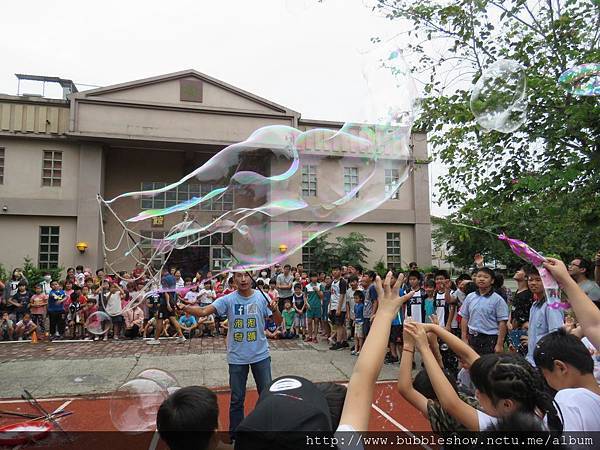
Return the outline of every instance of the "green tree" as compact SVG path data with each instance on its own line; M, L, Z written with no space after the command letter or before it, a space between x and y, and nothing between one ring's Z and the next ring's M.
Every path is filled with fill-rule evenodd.
M503 231L512 237L521 239L542 252L558 254L565 258L578 254L592 256L600 247L600 110L598 97L572 96L556 83L560 74L574 65L600 62L600 6L597 1L581 0L526 1L450 0L442 2L427 0L377 0L375 8L385 13L390 19L410 22L414 28L407 32L410 51L419 58L414 73L429 73L424 88L425 97L419 126L430 131L428 137L434 157L448 166L448 173L435 181L440 202L446 202L455 212L448 218L453 222L483 227L497 233ZM528 112L526 122L513 133L488 132L477 125L469 108L470 86L491 63L502 58L514 60L526 67ZM463 264L471 260L474 252L492 255L510 265L517 262L506 245L499 243L492 235L444 223L436 235L450 244L452 261Z
M308 243L307 246L310 250L311 260L310 268L314 271L322 271L328 273L335 262L336 250L334 244L328 241L329 233L317 237Z
M62 273L64 269L61 267L46 269L41 269L34 265L30 257L24 257L23 273L29 283L30 287L34 286L42 281L45 272L49 272L52 276L52 280L60 280Z
M336 237L337 244L334 248L337 261L336 262L341 265L355 264L366 265L368 255L370 250L367 244L375 241L359 232L352 232L345 236Z

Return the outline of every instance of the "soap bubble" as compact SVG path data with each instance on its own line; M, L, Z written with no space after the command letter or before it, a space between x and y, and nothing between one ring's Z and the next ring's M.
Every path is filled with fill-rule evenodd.
M164 370L153 368L142 370L135 378L138 379L147 379L155 382L165 389L176 387L178 383L174 376Z
M568 92L574 95L581 96L593 96L600 95L600 63L591 63L589 64L582 64L569 69L562 73L558 81L561 86Z
M133 257L143 247L146 265L156 263L157 274L173 252L200 246L211 246L211 268L213 276L231 271L258 270L285 260L312 240L377 208L390 200L400 200L411 193L401 189L411 170L411 130L416 114L416 89L401 50L388 44L368 55L364 73L365 85L360 111L342 126L316 127L302 123L299 128L283 125L271 125L257 129L244 141L225 147L178 181L168 184L142 186L142 190L122 194L110 200L99 199L101 212L108 211L108 220L116 221L125 231L116 244L104 242L105 251ZM164 218L164 235L148 235L149 221L159 217Z
M91 314L87 319L85 325L86 329L91 333L95 335L102 335L106 334L110 330L112 321L110 316L106 313L102 311L98 311Z
M505 133L512 132L519 128L526 119L526 108L527 104L525 68L516 61L502 59L497 61L485 70L472 89L470 100L470 108L478 124L486 130L494 130Z
M156 426L156 416L159 408L162 403L168 396L167 390L154 381L146 379L135 379L127 382L118 388L110 401L110 415L113 425L117 430L122 432L137 433L154 431Z

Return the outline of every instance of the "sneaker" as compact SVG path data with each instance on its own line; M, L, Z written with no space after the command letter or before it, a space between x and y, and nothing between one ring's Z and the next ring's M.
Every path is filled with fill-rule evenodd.
M106 334L103 339L103 341L108 341L108 337Z
M148 340L147 343L149 345L159 345L160 343L160 341L155 339L150 339L152 340Z
M354 356L355 354L356 356L356 352L354 349L349 353Z
M18 340L19 341L23 341L23 337L19 337Z
M100 337L99 336L95 336L93 340L95 341L99 341L100 339Z
M337 343L333 345L328 349L333 350L339 350L343 348L343 344L339 343Z
M349 348L349 343L347 341L343 341L345 342L342 342L341 346L344 348Z
M113 335L113 340L119 340L119 337L115 335L114 337Z
M183 337L179 337L176 339L176 343L184 343L186 342L186 338L182 336Z

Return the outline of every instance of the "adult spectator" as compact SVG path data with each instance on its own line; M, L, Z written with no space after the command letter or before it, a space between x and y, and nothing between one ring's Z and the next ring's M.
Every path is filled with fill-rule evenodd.
M507 322L509 315L508 306L502 297L494 291L493 287L495 275L491 269L483 267L477 271L475 279L478 291L468 294L460 310L461 320L461 332L463 341L469 344L479 355L503 352L503 345L507 330Z
M276 286L279 293L278 307L281 312L284 307L286 301L292 302L292 298L293 294L292 290L293 286L294 278L293 274L291 272L291 266L288 264L286 264L283 269L283 273L278 274L276 280Z
M263 292L252 289L252 279L248 273L242 272L235 272L234 279L238 290L218 299L209 306L201 307L187 305L183 307L184 312L189 312L198 317L205 317L212 314L227 316L228 326L227 341L227 359L229 366L229 379L231 394L229 414L230 423L229 434L234 440L236 429L244 417L244 405L248 373L251 369L259 394L271 384L271 362L268 343L265 333L265 319L272 316L276 324L280 325L282 318L275 301L267 301Z
M520 267L515 273L513 278L517 283L517 289L513 297L511 312L511 319L512 327L516 329L518 323L523 323L529 321L529 315L531 306L533 301L533 297L528 285L526 273L524 267Z
M201 450L213 449L217 447L219 440L217 432L218 426L219 409L216 394L207 388L198 386L187 386L178 390L167 398L161 405L158 411L156 422L158 432L161 439L166 443L170 450L196 449Z
M339 266L332 269L333 280L331 286L331 297L329 305L329 319L332 324L336 326L336 342L330 346L329 350L338 350L345 347L350 347L346 340L347 336L345 324L346 320L347 306L346 299L347 281L342 277L342 273Z
M366 339L369 333L372 320L376 313L378 306L378 294L374 283L376 276L375 272L371 271L363 276L362 283L363 289L365 293L363 316L363 330L364 338Z
M590 260L582 257L576 257L568 266L569 273L588 297L600 308L600 287L596 282L591 279L592 275L592 265Z

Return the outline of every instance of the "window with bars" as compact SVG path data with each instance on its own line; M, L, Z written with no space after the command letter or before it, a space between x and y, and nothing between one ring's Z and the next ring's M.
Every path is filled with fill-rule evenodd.
M1 147L0 148L0 185L2 185L4 180L4 175L5 157L5 149Z
M173 206L193 198L199 198L206 195L213 190L219 188L219 186L204 184L185 184L173 189L155 195L151 197L141 197L141 209L160 209ZM196 206L192 209L208 211L228 211L233 209L233 193L226 191L226 192ZM143 182L141 185L141 191L152 190L164 188L168 183L156 182Z
M385 169L385 192L387 196L397 187L399 179L399 173L398 169ZM398 199L398 188L391 196L390 199Z
M358 186L359 182L358 177L358 167L344 167L344 189L345 193L349 193ZM358 191L355 196L358 197Z
M401 248L400 233L386 233L386 242L387 260L387 264L388 268L401 268Z
M317 169L315 165L302 165L302 181L301 186L302 192L302 196L306 197L313 196L317 196Z
M224 247L212 247L211 250L211 270L215 271L219 271L224 269L230 266L232 260L230 250Z
M307 243L302 247L302 264L306 272L310 273L318 268L316 268L316 263L313 258L315 246L314 245L314 241L311 241ZM315 233L307 232L303 232L303 242L308 242L306 241Z
M49 187L57 187L61 186L62 170L62 151L44 151L43 154L42 179L42 186Z
M60 231L59 226L40 226L39 254L38 257L38 265L40 269L58 268L59 256L59 235Z

